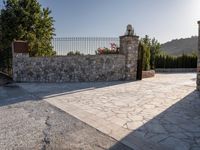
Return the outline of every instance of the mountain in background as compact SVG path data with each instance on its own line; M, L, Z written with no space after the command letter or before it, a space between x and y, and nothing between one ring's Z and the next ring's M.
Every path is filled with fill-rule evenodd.
M187 54L191 54L195 52L196 53L197 53L198 47L198 37L196 36L192 36L191 38L187 38L183 39L183 38L180 39L176 39L169 42L165 43L161 45L161 50L162 50L167 53L167 54L172 55L178 56L184 54L182 53Z

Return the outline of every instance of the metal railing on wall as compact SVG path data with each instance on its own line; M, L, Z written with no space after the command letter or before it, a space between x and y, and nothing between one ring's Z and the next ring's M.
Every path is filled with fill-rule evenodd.
M110 43L115 43L118 47L119 45L119 38L113 37L67 37L65 38L54 38L52 41L52 45L54 49L55 52L56 50L56 55L66 55L70 52L74 52L78 51L82 54L88 55L86 54L94 55L96 50L99 48L105 48L103 47L110 48Z

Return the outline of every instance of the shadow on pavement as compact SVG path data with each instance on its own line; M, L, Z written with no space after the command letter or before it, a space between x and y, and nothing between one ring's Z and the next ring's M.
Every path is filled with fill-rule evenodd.
M130 82L120 81L114 81L112 82L93 82L85 83L87 82L81 83L20 83L14 84L16 83L6 85L4 86L0 86L0 106L4 106L13 104L25 101L34 100L40 100L45 97L52 97L59 96L76 93L83 91L88 91L100 88L102 88L116 85L129 83Z
M142 126L138 128L122 139L120 142L130 146L130 147L134 147L135 150L200 150L200 94L198 91L194 91L188 95L181 100L177 103L173 105L169 108L155 117L151 120L147 122ZM115 150L119 146L116 144L111 147L110 150Z

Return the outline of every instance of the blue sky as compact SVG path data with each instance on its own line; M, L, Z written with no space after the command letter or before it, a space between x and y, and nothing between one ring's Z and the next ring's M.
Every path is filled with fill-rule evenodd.
M193 35L197 35L198 31L197 20L200 20L200 0L39 0L43 7L49 7L52 11L52 15L55 21L56 35L58 37L79 36L83 37L88 36L113 37L117 37L125 33L125 29L127 24L132 24L134 28L137 35L141 36L148 35L156 38L162 43L173 39L180 38L189 37Z

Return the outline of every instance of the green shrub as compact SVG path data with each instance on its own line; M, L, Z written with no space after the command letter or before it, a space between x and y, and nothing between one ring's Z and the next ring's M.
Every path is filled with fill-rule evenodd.
M151 39L147 34L145 37L140 39L140 50L142 47L143 53L143 70L148 71L146 70L154 69L155 67L155 58L160 52L160 44L155 38Z
M83 54L78 51L72 52L74 51L71 51L67 53L67 56L78 56L85 55Z
M183 54L182 56L177 56L179 57L173 56L171 56L166 54L162 54L157 56L156 55L155 62L155 67L158 68L196 68L197 66L197 56L196 54L188 55Z
M145 71L150 70L150 48L149 47L145 45L141 45L143 50L143 70Z

